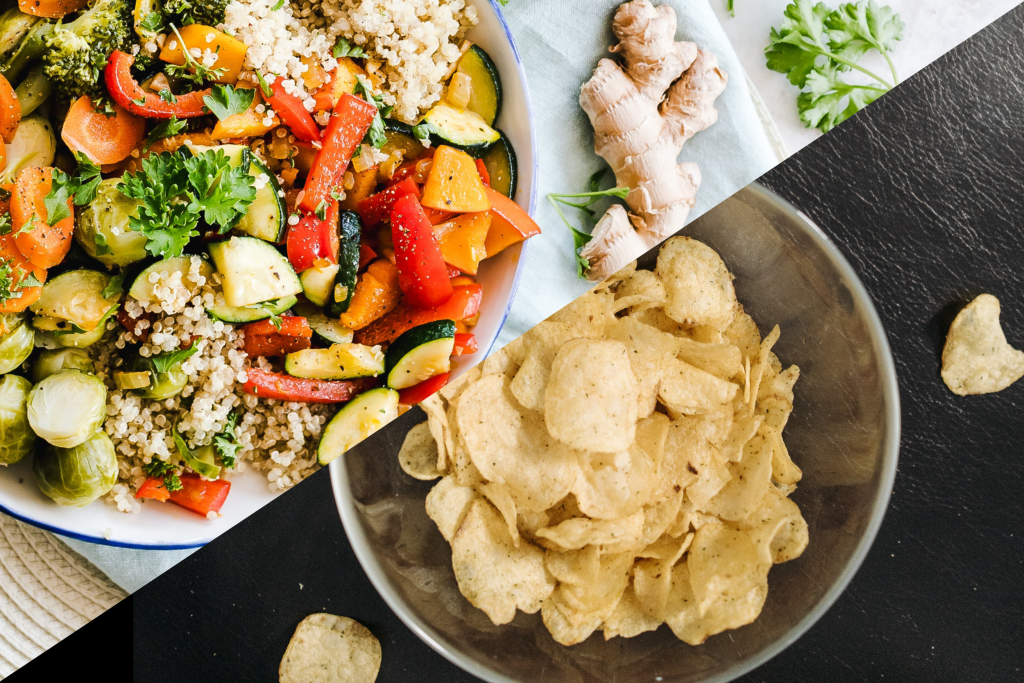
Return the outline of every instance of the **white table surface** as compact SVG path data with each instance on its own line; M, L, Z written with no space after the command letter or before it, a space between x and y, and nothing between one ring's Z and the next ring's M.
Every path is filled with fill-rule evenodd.
M729 17L726 0L708 0L719 18L744 68L763 99L779 130L789 153L795 152L821 135L818 131L805 128L799 118L796 106L797 88L789 83L784 75L766 69L764 53L771 27L780 27L788 0L735 0L735 17ZM903 40L899 42L892 56L900 81L904 80L1019 4L1022 0L880 0L878 4L889 4L906 24ZM872 53L863 62L867 68L882 76L888 76L890 71L882 58ZM825 4L831 8L837 8L840 0L826 0Z

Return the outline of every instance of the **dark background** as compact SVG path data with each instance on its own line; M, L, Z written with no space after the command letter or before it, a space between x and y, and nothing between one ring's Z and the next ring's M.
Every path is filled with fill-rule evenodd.
M996 295L1003 302L1003 325L1011 344L1024 349L1024 9L1018 8L762 178L762 182L803 210L836 242L863 279L883 319L895 357L902 400L903 434L899 470L889 510L874 547L845 594L801 640L741 681L1010 681L1024 678L1024 381L994 395L963 398L948 392L938 374L945 332L958 309L982 291ZM100 648L113 658L111 636L133 615L135 681L275 681L281 656L297 623L310 612L324 611L351 616L368 626L381 640L385 657L378 681L475 681L421 643L394 615L372 588L346 541L332 497L327 472L323 471L246 521L23 670L18 682L60 670L73 649Z

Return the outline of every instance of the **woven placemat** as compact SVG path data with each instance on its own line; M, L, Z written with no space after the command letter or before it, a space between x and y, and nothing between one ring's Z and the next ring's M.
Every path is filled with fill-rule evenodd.
M103 573L52 534L0 514L0 680L10 674L126 597L126 593L109 580Z

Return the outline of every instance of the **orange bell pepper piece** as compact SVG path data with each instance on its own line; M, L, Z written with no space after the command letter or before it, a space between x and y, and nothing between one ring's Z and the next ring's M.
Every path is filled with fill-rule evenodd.
M486 211L492 207L485 190L486 188L479 173L474 159L466 153L447 146L439 146L433 157L433 162L423 190L422 205L436 210L464 213Z

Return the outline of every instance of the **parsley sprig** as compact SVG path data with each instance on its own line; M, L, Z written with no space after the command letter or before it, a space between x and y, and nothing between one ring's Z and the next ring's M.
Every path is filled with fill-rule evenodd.
M177 364L183 362L199 351L195 341L193 341L191 345L183 349L151 356L150 361L154 370L158 373L166 373Z
M164 488L169 492L177 491L182 489L182 484L179 476L181 472L181 468L174 464L157 459L153 459L150 463L143 465L143 469L150 477L158 477L163 479Z
M204 96L203 100L207 108L222 121L233 115L245 112L252 104L256 93L255 89L235 88L230 85L218 85L213 85L210 95Z
M813 4L812 0L795 0L786 8L781 28L771 30L770 43L765 52L768 68L786 75L790 82L801 89L797 102L801 119L807 127L827 132L859 111L900 82L890 54L902 36L904 25L898 15L888 6L879 7L873 0L860 0L840 5L838 9L832 10L822 3ZM858 61L872 49L881 54L888 64L891 74L891 82L862 66ZM856 70L872 80L867 84L849 83L843 75Z
M233 411L229 416L224 428L217 434L214 437L213 443L216 451L220 457L221 461L226 468L231 469L235 467L237 455L242 446L238 441L235 432L241 414L237 411Z
M131 229L145 234L147 238L146 251L155 257L179 257L190 239L199 235L198 225L201 218L221 234L231 229L246 212L256 196L252 175L237 166L233 166L223 150L212 149L189 157L167 152L150 156L141 162L142 171L124 175L117 188L126 196L139 201L138 216L128 218Z
M578 209L591 219L596 217L596 211L590 207L603 198L610 197L625 199L629 191L628 187L616 187L604 190L599 190L601 182L610 169L606 167L592 174L588 182L588 192L571 194L549 194L548 199L562 220L572 233L574 241L574 253L577 269L577 273L580 278L585 277L585 271L590 268L589 260L580 255L580 251L592 238L591 234L580 230L571 224L564 214L561 207L563 205Z
M47 224L51 226L71 215L67 200L73 198L73 205L84 206L94 200L99 185L102 179L100 167L92 162L85 154L79 152L75 154L78 166L75 175L69 175L56 168L52 170L51 190L44 198L43 202L47 212Z

